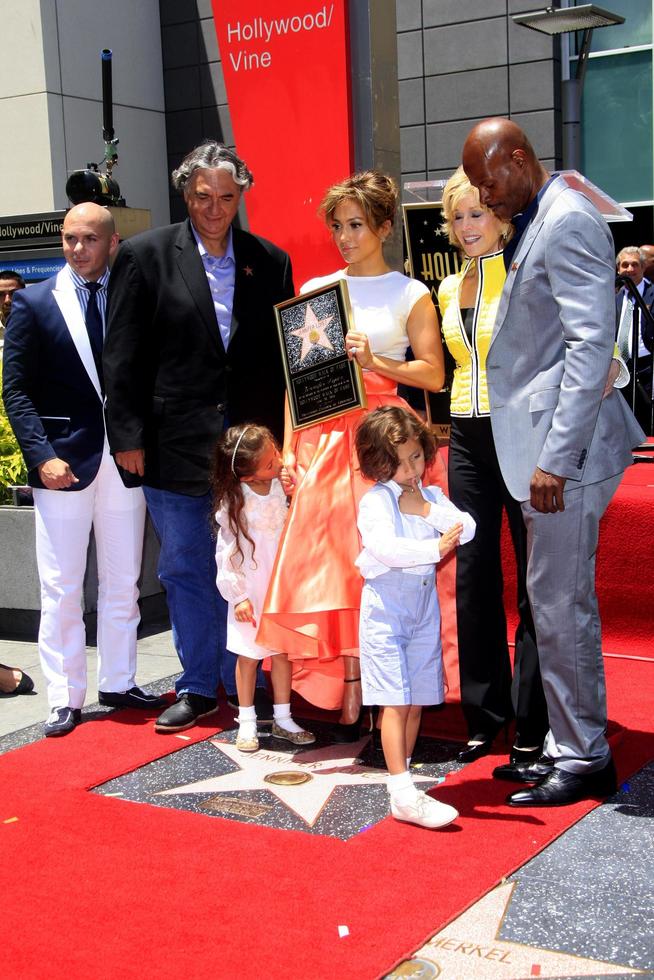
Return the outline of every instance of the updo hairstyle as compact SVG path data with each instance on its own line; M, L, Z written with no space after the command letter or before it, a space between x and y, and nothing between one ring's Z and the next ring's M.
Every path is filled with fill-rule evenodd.
M398 202L398 189L392 178L375 169L355 174L329 188L319 208L328 224L331 220L338 205L347 200L355 201L361 208L371 229L377 231L388 219L393 225Z

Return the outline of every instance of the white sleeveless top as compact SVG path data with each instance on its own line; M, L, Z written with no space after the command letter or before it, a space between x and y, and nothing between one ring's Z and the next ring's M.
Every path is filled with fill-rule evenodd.
M406 325L412 308L421 297L430 293L425 284L394 271L379 276L363 277L348 276L344 269L326 276L310 279L300 288L300 294L306 293L342 279L347 283L356 331L367 334L372 353L404 362L409 344Z

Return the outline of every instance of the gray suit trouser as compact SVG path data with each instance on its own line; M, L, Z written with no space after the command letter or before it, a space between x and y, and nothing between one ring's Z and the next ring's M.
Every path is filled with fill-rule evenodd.
M528 501L521 504L527 531L527 588L533 612L542 678L550 721L550 730L545 742L545 751L563 770L584 774L600 769L608 762L610 751L606 738L606 696L598 604L595 589L595 560L599 534L599 522L622 478L622 473L607 480L565 491L565 511L554 514L543 514L534 510Z

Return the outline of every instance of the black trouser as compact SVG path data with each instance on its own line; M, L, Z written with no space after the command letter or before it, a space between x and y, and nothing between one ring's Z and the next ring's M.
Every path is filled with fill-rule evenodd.
M652 358L649 354L647 357L639 357L636 366L636 382L635 417L647 435L652 435L652 386ZM619 390L632 408L632 383ZM630 359L627 363L628 370L633 376L634 364Z
M516 738L522 746L535 746L542 743L549 727L539 667L534 626L526 588L526 533L519 503L512 498L503 481L493 441L490 418L452 418L448 473L450 498L457 507L472 514L477 525L474 539L457 549L456 597L459 663L462 705L471 738L477 735L494 736L512 717L516 717ZM511 674L504 606L501 554L502 511L507 513L517 564L517 596L519 623L516 631L513 680Z

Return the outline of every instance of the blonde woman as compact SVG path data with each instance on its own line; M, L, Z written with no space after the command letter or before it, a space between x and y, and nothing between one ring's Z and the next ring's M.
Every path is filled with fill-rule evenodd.
M493 442L486 376L486 359L505 276L503 249L514 231L480 204L478 193L460 167L446 184L443 196L444 229L465 260L459 273L443 279L438 296L445 342L456 363L451 396L451 432L448 465L449 494L454 506L471 514L478 525L475 538L458 549L456 591L458 643L462 706L468 727L469 743L459 754L459 760L466 763L489 753L496 735L516 717L516 731L509 764L494 770L497 778L519 778L521 764L537 760L549 725L538 663L535 632L526 590L526 534L519 503L512 498L503 482ZM517 563L519 624L516 632L514 666L512 674L504 606L500 541L503 510L509 521Z

